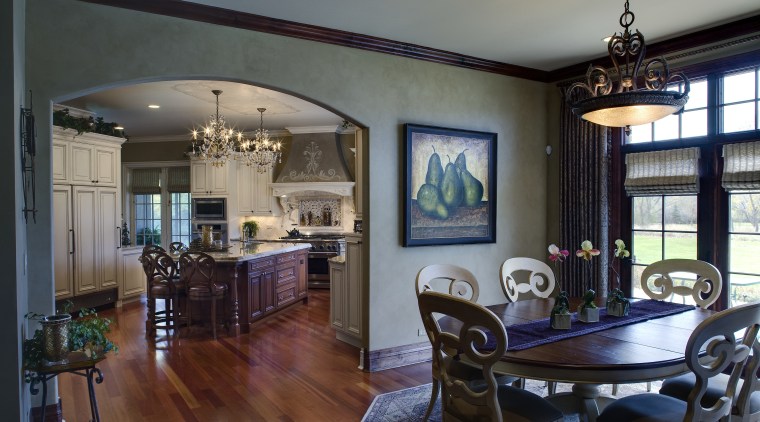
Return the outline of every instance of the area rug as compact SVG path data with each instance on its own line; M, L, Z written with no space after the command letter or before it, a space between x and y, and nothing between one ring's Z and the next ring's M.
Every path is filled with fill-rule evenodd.
M420 421L426 410L432 390L432 383L419 386L408 388L376 396L363 417L362 422L407 422ZM647 387L645 383L640 384L628 384L619 386L618 397L645 392ZM527 380L525 389L542 396L547 394L544 381ZM442 420L441 415L440 398L434 408L429 421L438 422ZM572 384L558 384L557 392L571 391ZM578 422L578 415L565 415L565 422ZM610 394L612 386L606 385L601 387L603 393ZM655 381L652 386L652 392L656 393L659 389L660 383Z

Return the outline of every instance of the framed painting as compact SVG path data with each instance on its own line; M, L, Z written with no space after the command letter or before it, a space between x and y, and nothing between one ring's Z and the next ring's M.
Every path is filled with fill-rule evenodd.
M449 244L495 243L496 189L495 164L497 134L411 124L405 124L405 188L404 197L405 215L404 246L442 245Z

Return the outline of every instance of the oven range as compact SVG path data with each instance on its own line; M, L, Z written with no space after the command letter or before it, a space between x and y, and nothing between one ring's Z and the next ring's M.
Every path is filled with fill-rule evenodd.
M308 288L330 288L330 281L328 259L343 254L345 247L345 236L336 234L301 234L297 232L293 232L293 234L279 238L283 241L299 243L310 243L311 247L308 252Z

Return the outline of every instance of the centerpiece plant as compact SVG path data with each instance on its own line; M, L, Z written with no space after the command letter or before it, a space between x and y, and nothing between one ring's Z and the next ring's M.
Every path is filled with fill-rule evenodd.
M578 308L578 319L583 322L599 322L599 310L594 301L596 293L591 282L588 289L584 294L582 298L583 301ZM581 245L581 249L576 251L576 256L583 259L585 261L590 273L592 264L592 258L600 254L599 250L593 248L593 244L588 240L584 240Z
M620 288L620 275L619 271L616 267L625 259L630 258L630 252L625 249L626 245L622 239L615 240L615 248L610 266L610 270L614 273L614 284L610 290L607 302L607 314L620 317L628 315L630 311L630 302Z
M554 307L552 308L550 320L551 327L555 329L571 329L571 314L569 310L569 301L567 292L563 288L558 269L558 265L563 262L569 255L569 251L558 247L554 243L548 246L549 260L553 262L555 269L555 279L560 291L555 301Z

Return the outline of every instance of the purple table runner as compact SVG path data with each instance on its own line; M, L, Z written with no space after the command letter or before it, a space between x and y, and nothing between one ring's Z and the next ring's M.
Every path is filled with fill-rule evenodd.
M577 320L577 314L573 313L571 318L572 322L571 329L567 330L558 330L550 327L550 318L534 321L527 323L506 326L509 346L507 351L518 351L545 344L617 327L676 314L694 309L694 305L686 305L649 299L638 301L632 301L629 315L625 317L608 316L604 308L600 309L600 315L599 322L591 323L585 323ZM481 348L485 350L494 350L493 339L489 332L487 343Z

